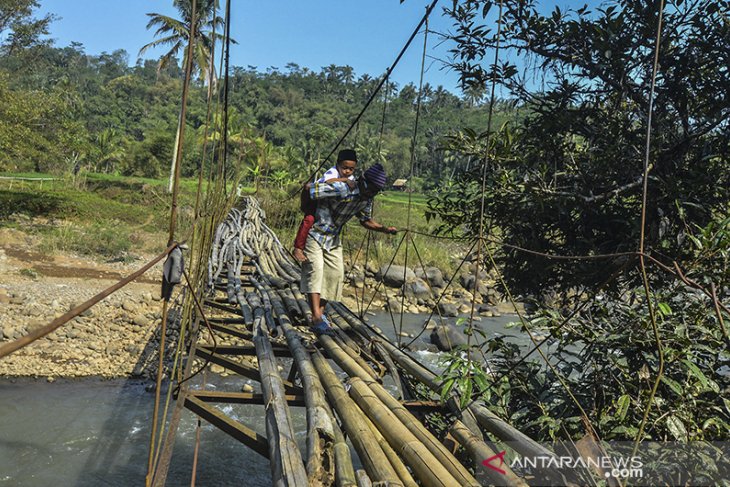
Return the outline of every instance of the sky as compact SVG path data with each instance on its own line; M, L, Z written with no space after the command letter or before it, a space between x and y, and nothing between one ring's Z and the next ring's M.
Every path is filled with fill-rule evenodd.
M397 0L232 0L231 36L239 43L231 47L231 66L254 66L261 72L272 66L283 70L289 62L317 71L330 64L353 66L357 76L367 73L374 77L381 75L394 60L423 15L430 0L407 0L402 4ZM171 0L40 0L40 14L51 13L59 18L50 25L50 36L59 47L78 41L85 46L85 53L93 55L123 49L129 53L131 65L135 63L139 49L154 39L153 32L146 29L148 18L145 13L153 12L178 17ZM430 35L424 80L434 86L440 85L458 94L458 74L444 68L443 62L437 61L447 57L448 45L443 43L434 35ZM411 82L418 84L424 36L420 35L414 41L391 77L401 86ZM450 21L442 16L442 8L437 6L430 18L430 28L443 33L450 28ZM165 50L148 51L144 57L158 58Z

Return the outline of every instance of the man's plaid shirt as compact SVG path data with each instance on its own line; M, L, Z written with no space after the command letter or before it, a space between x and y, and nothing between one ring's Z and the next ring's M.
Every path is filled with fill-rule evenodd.
M317 202L317 207L314 224L310 231L309 235L319 242L325 250L330 250L340 245L340 234L343 227L353 216L358 215L360 221L366 221L372 219L373 198L361 200L359 188L350 189L346 183L340 182L330 184L315 182L310 189L310 197Z

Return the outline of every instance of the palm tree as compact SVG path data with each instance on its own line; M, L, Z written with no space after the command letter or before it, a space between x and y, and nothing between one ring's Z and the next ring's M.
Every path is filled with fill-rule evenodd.
M160 58L158 65L158 72L175 59L181 50L187 57L187 51L186 47L189 41L192 15L192 0L174 0L173 4L180 14L181 19L177 19L157 13L148 13L149 21L146 29L156 28L155 37L160 37L140 48L139 56L143 55L149 49L161 46L170 46L169 50ZM223 35L225 20L216 14L219 0L196 0L196 14L195 37L193 61L194 70L199 72L209 85L215 83L215 71L214 64L211 59L211 52L216 41L225 39ZM183 66L187 59L183 58ZM232 38L231 43L236 43Z

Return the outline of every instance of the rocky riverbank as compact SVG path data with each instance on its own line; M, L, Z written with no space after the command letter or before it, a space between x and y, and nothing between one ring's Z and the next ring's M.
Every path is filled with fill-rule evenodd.
M477 316L492 317L524 311L524 306L520 303L516 303L516 309L512 304L501 299L495 287L495 276L482 270L479 271L479 278L475 279L476 270L473 265L468 265L456 276L451 276L434 267L418 268L414 269L398 265L377 267L369 266L366 270L356 265L346 275L346 283L343 302L353 310L358 309L365 289L366 305L370 303L369 310L382 310L387 309L394 313L406 312L411 313L429 313L436 307L438 316L453 317L470 313L474 302ZM375 297L369 302L374 293Z
M52 380L57 377L128 377L151 378L156 375L157 361L156 355L162 307L158 281L161 271L159 265L147 272L143 279L127 286L44 338L0 360L0 377L46 377ZM101 262L76 255L62 254L51 256L29 251L33 243L26 234L12 229L0 229L0 343L17 339L31 331L43 326L140 267L151 256L143 256L129 262ZM516 312L511 303L501 302L495 290L493 277L483 271L475 282L473 268L468 267L452 279L433 266L422 270L395 266L363 269L356 266L348 271L343 301L351 310L361 310L363 289L371 311L389 310L394 313L430 313L435 305L440 316L449 317L470 314L473 299L477 316L490 317ZM177 331L172 321L168 329L168 340L176 340Z
M54 332L26 347L0 360L0 376L30 376L54 378L59 377L146 377L156 372L156 360L153 353L161 316L158 284L152 284L154 278L160 275L160 268L149 270L144 281L130 284ZM100 263L84 257L72 255L47 256L26 251L29 236L4 228L0 233L0 343L8 342L48 323L140 267L147 257L124 263Z

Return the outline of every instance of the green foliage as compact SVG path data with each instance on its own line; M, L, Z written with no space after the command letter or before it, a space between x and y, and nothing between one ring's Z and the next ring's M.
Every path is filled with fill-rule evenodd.
M562 328L560 315L544 313L546 328L553 338L552 360L587 413L601 439L631 441L636 437L658 369L658 355L648 320L648 311L640 290L632 290L623 301L598 300ZM724 370L730 365L727 343L718 325L711 305L707 299L676 285L651 298L659 301L659 328L666 362L662 379L652 405L645 433L647 439L684 441L691 440L724 440L730 433L730 410L726 407L723 396L730 387L730 378ZM579 438L586 433L579 411L550 369L534 359L518 365L519 352L511 344L496 340L490 345L494 358L493 364L498 374L511 369L508 376L511 389L510 418L522 430L538 439Z
M156 28L155 35L158 39L143 46L139 52L139 56L143 55L148 49L161 46L169 46L170 50L160 58L158 65L158 72L175 61L178 54L184 50L184 60L187 56L187 50L191 31L193 11L193 4L191 0L174 0L173 4L180 14L182 19L175 19L165 15L153 13L147 14L150 19L147 26L148 29ZM210 62L211 52L215 43L225 38L222 34L225 28L225 20L219 16L215 15L219 0L197 0L196 5L195 41L193 55L194 67L208 83L215 83L215 71ZM235 40L230 41L235 44Z
M17 55L19 51L25 50L41 44L48 41L41 41L40 37L48 34L48 27L54 17L50 14L38 19L33 16L34 10L39 7L39 2L35 0L0 0L0 39L4 39L0 47L0 55Z
M447 141L446 148L453 154L471 160L474 166L465 169L454 186L446 187L432 203L432 214L444 217L446 228L477 234L480 222L482 162L488 158L484 199L485 223L496 226L507 243L541 252L565 255L606 254L637 250L641 228L642 182L653 51L657 27L657 3L613 0L592 11L587 7L547 13L535 1L507 0L503 5L502 45L511 45L517 52L533 56L536 68L534 77L517 76L515 67L504 61L493 70L491 55L498 40L491 26L497 11L492 1L455 2L449 12L455 23L453 63L465 86L483 86L493 80L507 89L527 116L520 122L505 126L495 121L491 135L467 129ZM646 246L682 263L686 259L681 242L690 225L704 226L730 201L730 126L727 122L730 106L727 90L726 55L728 49L727 3L704 0L697 2L668 1L665 11L654 105L647 206ZM578 286L595 286L626 264L625 260L553 261L509 247L500 256L508 283L518 291L538 293ZM460 214L456 202L463 197L470 208Z
M66 223L42 231L43 239L39 249L48 252L69 251L87 255L97 255L108 258L123 256L133 247L128 230L117 221L112 220L103 222L95 222L87 226L79 226Z

